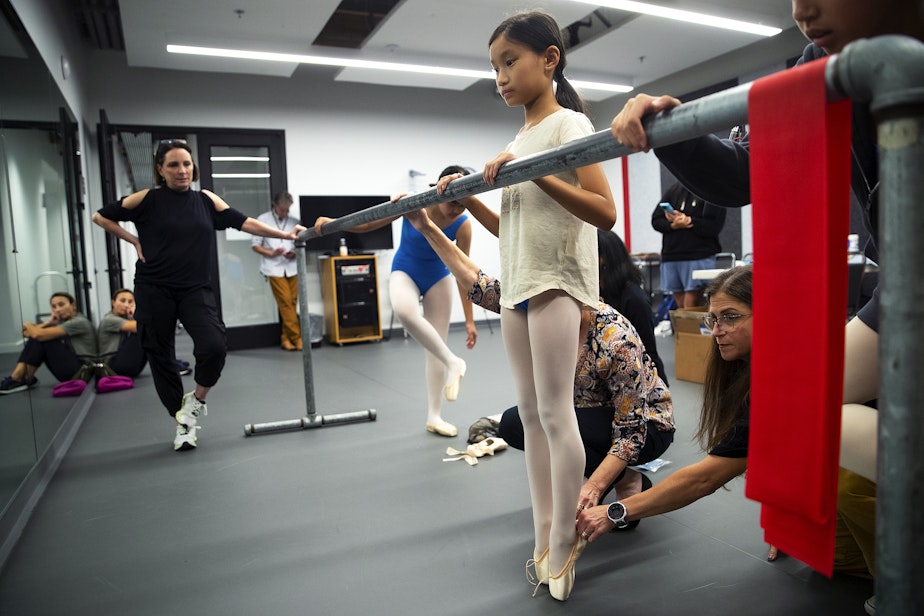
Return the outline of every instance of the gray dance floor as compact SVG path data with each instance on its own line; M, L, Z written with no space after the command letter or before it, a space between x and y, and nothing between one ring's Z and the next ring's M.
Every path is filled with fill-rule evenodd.
M500 334L480 324L478 346L466 352L462 330L450 333L450 343L469 362L459 401L446 405L445 417L460 426L460 437L449 439L426 433L422 349L399 332L389 341L335 347L327 345L313 351L317 406L321 414L376 408L378 421L251 437L243 436L243 424L295 418L305 413L301 355L272 348L231 353L221 383L211 392L197 451L178 453L172 451L173 423L157 401L148 372L139 377L135 390L98 395L83 426L0 577L0 613L6 616L218 614L262 615L483 614L790 615L863 615L863 601L874 592L871 581L823 577L790 557L769 564L758 523L759 506L743 497L743 479L683 510L643 521L635 531L610 535L590 545L578 563L576 587L568 603L554 601L543 586L534 598L523 569L534 547L523 453L508 449L471 467L463 462L442 462L447 446L463 448L468 425L481 416L499 412L515 401ZM702 455L690 438L696 424L701 386L675 380L677 439L664 457L672 463L649 476L656 482ZM669 374L673 373L672 340L659 339ZM180 337L180 355L191 359L189 340ZM797 481L799 470L780 467Z

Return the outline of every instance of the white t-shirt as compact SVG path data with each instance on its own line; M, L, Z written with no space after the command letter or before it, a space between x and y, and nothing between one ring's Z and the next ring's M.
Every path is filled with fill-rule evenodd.
M297 276L297 264L295 259L288 259L283 255L268 257L261 255L260 273L269 277L290 277ZM289 216L279 219L271 209L258 216L256 220L283 231L290 231L300 222L296 218ZM269 250L274 250L278 247L283 247L287 251L294 250L295 243L293 240L253 236L252 241L252 246L259 245Z
M599 298L597 236L595 227L575 217L531 181L502 188L499 236L501 270L504 287L501 303L505 308L513 308L519 303L550 289L561 289L586 306L596 306ZM593 133L593 126L585 115L569 109L561 109L519 134L507 149L519 158L524 156L556 147ZM555 176L573 185L579 185L576 172L569 169Z

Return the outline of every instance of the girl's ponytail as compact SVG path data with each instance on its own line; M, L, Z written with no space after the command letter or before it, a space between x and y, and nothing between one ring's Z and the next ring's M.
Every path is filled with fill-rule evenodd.
M559 64L553 77L557 85L555 96L557 101L561 106L581 113L585 113L585 105L583 99L566 78L563 73L561 64Z

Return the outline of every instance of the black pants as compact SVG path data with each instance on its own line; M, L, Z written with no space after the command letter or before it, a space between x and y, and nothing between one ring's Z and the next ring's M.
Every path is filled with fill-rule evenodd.
M61 382L73 379L76 374L84 363L75 353L67 343L67 339L63 337L42 342L31 338L26 341L24 348L19 357L18 361L34 367L39 367L44 363L52 374Z
M176 415L182 405L183 383L176 366L175 339L177 321L181 322L194 342L195 382L204 387L212 387L218 382L225 363L227 349L225 327L219 316L214 292L207 285L188 289L177 289L136 282L134 290L137 308L135 315L142 344L148 356L156 391L162 403L172 417Z
M612 427L614 412L613 407L598 407L577 409L576 414L586 459L584 475L588 479L609 453L612 446ZM667 449L673 440L674 433L660 430L655 422L649 422L645 442L634 465L647 463L660 457ZM520 450L524 450L524 438L522 424L518 414L518 408L514 406L504 411L498 429L498 436L504 439L510 446ZM621 480L625 472L624 470L603 493L609 492L613 485Z
M122 332L120 345L116 353L107 362L109 366L116 374L133 378L137 377L141 373L147 362L146 352L142 346L141 335L129 332Z

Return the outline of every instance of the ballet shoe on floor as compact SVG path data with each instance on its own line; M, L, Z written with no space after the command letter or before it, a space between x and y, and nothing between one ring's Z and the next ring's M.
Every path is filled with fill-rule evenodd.
M466 450L462 451L456 449L452 447L447 447L446 454L455 457L446 458L442 461L454 461L464 459L469 465L473 466L477 464L477 459L485 455L493 455L497 452L507 448L508 444L502 439L498 437L491 437L478 443L467 446Z
M462 364L461 370L449 381L447 383L445 387L445 397L447 401L457 401L459 394L461 385L461 381L465 374L467 366L463 360L460 360Z
M527 561L526 566L526 575L528 582L534 586L534 596L540 584L548 584L549 574L548 564L549 550L548 546L539 557L536 557L534 549L533 558Z
M575 563L582 553L588 541L580 536L576 536L576 540L573 546L568 560L560 573L556 576L549 576L549 590L552 597L559 601L565 601L569 598L574 586L575 576Z
M427 424L425 429L429 432L448 437L454 437L458 435L458 431L455 426L447 422L442 422L438 424Z

